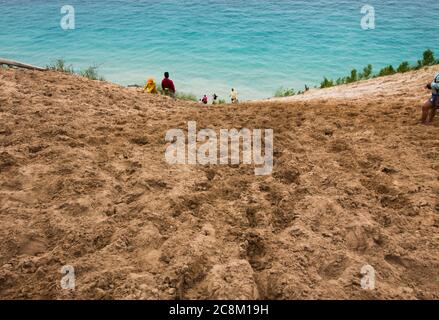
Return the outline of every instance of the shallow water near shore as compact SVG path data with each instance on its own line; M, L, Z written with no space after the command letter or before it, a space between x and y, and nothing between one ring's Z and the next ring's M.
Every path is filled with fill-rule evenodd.
M333 78L346 75L352 67L360 69L370 63L377 69L389 63L398 64L404 60L415 62L428 47L439 54L439 2L430 2L424 6L409 0L389 1L370 0L367 4L375 6L376 15L376 30L365 30L360 27L361 8L365 3L360 1L332 0L291 1L281 0L255 1L216 0L200 1L189 0L185 1L168 0L152 2L144 0L134 1L111 0L103 1L72 0L68 2L76 9L76 29L68 31L61 30L60 24L62 3L58 1L0 0L2 15L0 22L0 57L15 59L44 66L61 57L78 69L94 64L98 65L100 73L108 80L124 85L141 84L151 75L160 81L163 71L169 71L179 90L197 95L217 93L222 98L226 98L231 87L237 88L241 99L257 99L271 97L280 86L302 89L304 85L317 85L324 75Z

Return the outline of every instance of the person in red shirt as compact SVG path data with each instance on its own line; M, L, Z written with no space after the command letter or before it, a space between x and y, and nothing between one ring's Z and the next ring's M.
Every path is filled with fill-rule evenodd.
M167 95L168 95L174 98L175 98L175 92L176 92L174 84L172 80L170 79L169 78L169 73L167 72L164 73L164 78L162 81L162 88L166 96Z

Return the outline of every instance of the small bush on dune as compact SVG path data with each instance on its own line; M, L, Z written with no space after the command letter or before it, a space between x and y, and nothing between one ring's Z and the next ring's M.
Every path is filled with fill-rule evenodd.
M336 85L341 85L346 83L346 78L342 77L340 79L339 77L336 81Z
M196 95L190 93L178 92L177 90L175 97L175 98L179 100L192 101L198 101ZM162 85L157 85L157 90L160 94L164 95L164 91L161 86Z
M429 49L425 51L423 55L423 59L422 62L423 66L430 66L435 64L436 60L434 56L434 54L432 50Z
M296 93L294 89L286 89L282 87L275 91L275 97L285 97L292 96L296 95Z
M99 80L104 81L105 79L101 76L98 73L98 67L96 66L91 66L77 73L72 66L73 65L67 65L64 59L58 59L52 64L47 66L47 69L65 73L70 74L78 74L84 77L88 78L92 80Z
M190 93L176 92L176 96L175 94L176 99L190 101L198 101L196 95Z
M388 65L390 66L387 66L381 69L378 75L378 76L382 77L380 76L386 76L395 74L396 72L393 66L392 65Z
M330 80L325 77L324 76L324 80L321 82L320 87L321 88L326 88L333 87L334 85L334 84L333 80Z
M367 79L371 78L373 69L373 67L370 63L369 65L364 68L363 67L363 72L359 74L359 79Z
M75 73L73 68L70 64L68 67L63 59L58 59L52 64L47 66L47 69L70 74L74 74Z
M79 72L81 73L78 73L82 76L87 78L91 80L97 80L104 81L105 79L101 76L99 75L97 69L99 68L96 66L91 66L87 68Z
M439 60L436 60L434 56L434 52L432 50L428 49L423 53L423 57L422 60L418 60L416 67L413 69L417 70L422 69L420 68L431 66L437 64L439 64Z
M346 83L351 83L355 82L359 80L358 75L358 73L356 69L354 69L351 71L351 75L346 79Z
M404 73L410 71L411 69L409 62L405 61L404 62L403 61L397 69L397 72L400 73Z

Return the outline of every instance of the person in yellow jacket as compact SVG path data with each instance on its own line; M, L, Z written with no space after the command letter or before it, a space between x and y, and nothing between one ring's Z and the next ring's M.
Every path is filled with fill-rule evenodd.
M148 79L145 86L143 90L143 92L145 92L153 94L158 94L158 90L157 89L155 80L153 78L149 78L151 79Z

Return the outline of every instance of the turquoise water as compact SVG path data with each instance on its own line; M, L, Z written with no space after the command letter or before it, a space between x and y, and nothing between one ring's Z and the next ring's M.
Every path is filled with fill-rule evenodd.
M416 62L427 47L439 53L439 1L420 2L411 0L377 0L357 1L335 0L241 0L167 0L159 1L139 0L135 1L121 0L65 0L61 1L21 0L8 1L0 0L0 57L15 59L39 65L46 65L61 57L78 69L95 63L106 79L124 85L142 83L151 75L160 80L164 71L169 71L179 91L191 92L197 95L218 93L222 98L227 97L231 87L236 87L242 99L269 98L281 86L302 89L304 84L317 85L323 76L336 77L347 74L351 68L361 68L370 62L377 69L389 63L397 64L404 60ZM60 8L66 4L73 5L76 11L76 30L65 31L60 28ZM365 4L373 5L376 12L376 30L366 30L360 28L361 8Z

